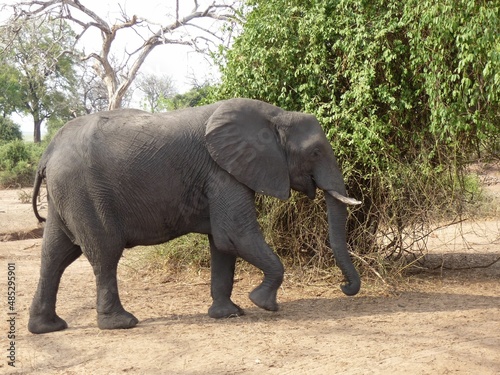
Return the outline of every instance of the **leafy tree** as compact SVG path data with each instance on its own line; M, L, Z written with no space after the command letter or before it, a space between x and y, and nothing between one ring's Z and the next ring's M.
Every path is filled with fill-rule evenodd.
M362 208L352 211L349 225L351 242L356 250L365 253L376 251L399 256L418 245L416 241L424 236L436 212L460 214L467 194L463 177L465 162L492 140L498 143L500 104L500 5L496 2L473 0L376 0L372 1L356 0L253 0L247 1L246 20L241 34L229 49L221 49L219 60L223 80L215 95L217 99L239 96L261 99L291 110L306 111L317 116L329 137L345 173L350 193L364 202ZM291 216L281 212L276 224ZM284 224L288 234L294 229Z
M31 20L21 23L12 23L3 26L5 33L4 38L9 41L9 48L5 51L11 71L10 76L17 78L17 83L11 83L10 90L16 92L10 108L4 110L7 112L15 110L30 114L33 118L34 126L34 141L38 144L41 140L41 126L43 122L52 116L71 117L76 110L70 106L70 97L74 95L75 74L73 58L66 52L72 48L71 40L72 32L69 27L51 22L42 22L35 20Z
M6 117L0 117L0 144L16 140L22 140L22 133L19 126L13 122L10 118Z
M13 66L10 60L11 56L6 52L3 53L0 53L0 61L2 68L0 71L0 116L3 117L7 116L16 111L18 111L24 108L22 99L21 76L18 70Z

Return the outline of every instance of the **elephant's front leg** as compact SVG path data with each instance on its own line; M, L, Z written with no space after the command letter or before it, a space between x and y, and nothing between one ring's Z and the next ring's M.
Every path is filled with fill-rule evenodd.
M117 280L117 270L118 260L114 261L99 261L91 262L93 267L96 278L97 290L97 311L98 327L101 329L121 329L132 328L138 323L138 319L123 308L119 298Z
M276 311L279 309L277 301L277 292L283 281L284 273L284 268L279 258L266 243L260 231L254 235L242 236L238 244L240 257L262 270L264 274L264 278L261 284L252 291L249 296L252 302L262 308L271 311Z
M234 317L244 315L244 311L238 306L231 301L231 296L233 287L236 256L232 254L220 252L215 246L212 236L209 236L211 255L211 294L213 301L213 303L208 312L209 316L213 318L223 318Z
M238 254L241 258L260 269L264 274L264 278L261 284L254 289L250 294L250 298L253 303L262 308L271 311L278 311L277 292L283 280L284 274L284 268L279 258L266 243L260 231L256 228L248 233L238 233L234 229L234 234L227 243L231 243L233 247L232 252ZM230 289L225 289L226 296L230 296ZM226 284L232 289L232 277L231 284ZM212 275L218 270L212 269ZM225 280L229 280L229 276L227 273ZM225 300L230 302L229 297ZM214 290L213 284L211 289ZM220 278L220 275L216 277Z
M284 268L280 260L266 242L258 224L254 203L254 192L237 183L233 183L237 186L232 191L229 186L225 191L231 191L231 194L220 194L211 205L211 218L213 242L218 249L230 254L236 255L263 271L264 278L261 284L250 293L250 299L258 306L267 310L278 311L277 292L283 280ZM226 279L230 277L227 274Z

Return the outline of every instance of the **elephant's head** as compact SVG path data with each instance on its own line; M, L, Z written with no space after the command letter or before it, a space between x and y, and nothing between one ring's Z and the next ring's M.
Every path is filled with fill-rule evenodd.
M347 280L347 284L342 286L343 292L348 295L356 295L360 288L360 278L352 263L347 248L345 224L347 216L346 204L359 204L356 200L347 197L343 178L332 149L318 121L314 116L295 112L288 112L267 103L248 99L232 99L222 103L207 121L206 139L209 152L218 165L234 176L239 181L258 193L274 196L281 199L287 199L290 194L290 188L304 193L311 199L315 198L316 188L324 189L328 213L330 243L339 266Z

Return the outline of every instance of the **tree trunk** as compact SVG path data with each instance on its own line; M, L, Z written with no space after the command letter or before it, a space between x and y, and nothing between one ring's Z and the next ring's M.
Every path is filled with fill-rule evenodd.
M41 141L41 131L42 119L39 119L37 116L34 120L34 143L40 143Z
M108 110L112 110L121 108L122 106L122 96L121 96L116 93L109 98L108 106Z

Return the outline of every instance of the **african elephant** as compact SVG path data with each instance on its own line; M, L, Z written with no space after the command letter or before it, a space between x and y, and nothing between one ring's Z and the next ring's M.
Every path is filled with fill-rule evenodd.
M317 187L325 191L328 214L330 243L337 262L347 281L341 290L348 295L354 295L360 290L360 278L348 255L345 226L347 213L346 204L360 203L347 197L342 175L331 147L316 118L311 115L286 111L261 101L237 98L200 107L164 113L152 114L130 108L88 115L70 121L57 133L42 156L35 179L33 198L33 207L38 220L43 221L37 211L36 200L42 180L47 180L48 210L42 246L40 280L30 309L29 332L43 333L65 329L68 324L56 314L56 297L61 277L65 269L83 253L93 267L97 288L97 320L100 329L131 328L139 321L122 307L119 296L117 282L117 266L124 248L162 243L191 232L208 234L211 253L211 294L213 303L208 312L210 317L219 318L242 315L243 310L231 301L236 257L240 257L262 270L264 275L262 283L251 292L249 297L257 306L270 311L278 311L277 291L283 280L284 268L279 259L266 243L258 225L254 199L256 192L287 200L291 188L314 198Z

